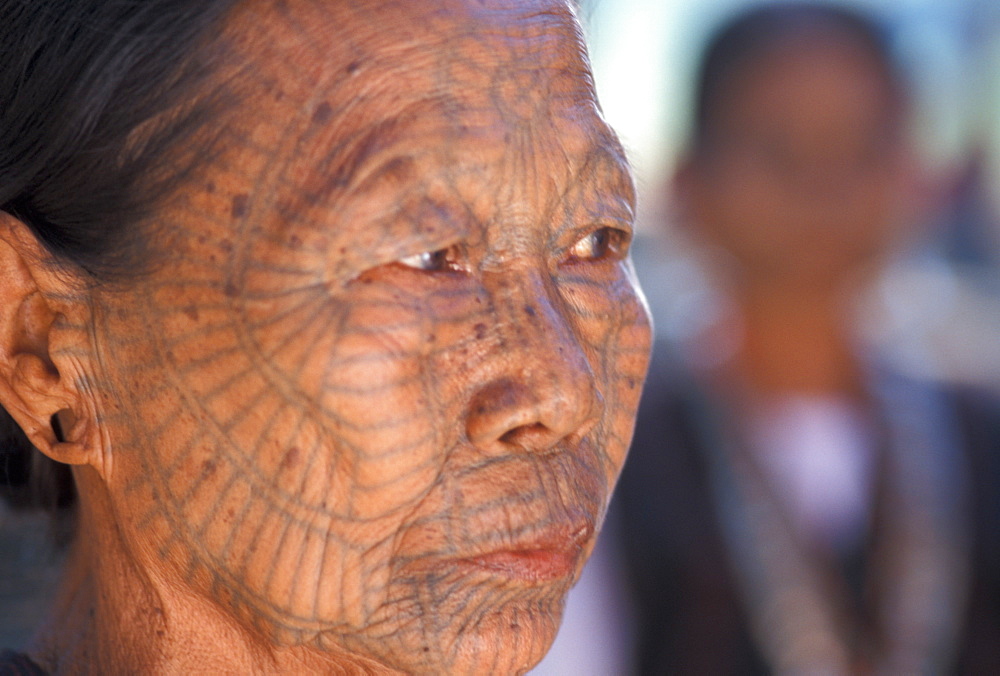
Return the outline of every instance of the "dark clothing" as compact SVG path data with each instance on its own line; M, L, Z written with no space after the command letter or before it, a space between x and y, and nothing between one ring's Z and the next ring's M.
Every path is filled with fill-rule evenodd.
M46 672L42 669L26 655L10 651L4 651L0 653L0 676L45 676Z
M772 672L751 628L751 619L721 524L719 486L712 480L711 449L725 443L720 437L727 423L719 405L707 398L699 384L661 349L657 351L640 408L635 438L610 510L622 533L622 546L635 601L638 626L637 670L642 674L764 674ZM959 442L955 448L965 455L971 494L967 512L970 525L968 600L956 642L955 673L1000 673L1000 489L1000 411L980 395L952 393L936 398L945 403ZM841 570L850 579L850 565Z
M611 506L611 518L618 518L630 583L636 603L638 657L635 663L639 674L766 674L761 655L755 649L727 561L727 556L714 516L705 455L698 450L711 440L704 437L714 426L703 419L707 409L689 375L656 353L640 407L634 440Z
M969 593L969 604L958 652L956 673L974 675L1000 672L1000 414L995 406L979 397L966 395L955 399L957 417L963 437L967 444L972 486L973 539L971 552L973 565Z

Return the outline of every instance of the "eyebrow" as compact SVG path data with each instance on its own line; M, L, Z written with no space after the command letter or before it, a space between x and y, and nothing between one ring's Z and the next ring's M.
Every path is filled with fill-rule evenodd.
M406 177L415 160L415 154L403 152L383 158L385 153L416 132L415 128L424 123L428 116L443 117L447 114L450 97L440 96L435 98L425 98L409 103L391 116L366 125L355 133L333 143L308 174L304 183L316 187L311 191L316 199L321 201L340 191L365 192L365 186L385 178L401 180ZM339 137L344 132L342 127L335 132Z
M319 186L319 194L324 196L336 191L356 187L360 177L365 182L371 179L372 175L383 173L380 169L370 172L363 171L373 158L394 145L403 138L406 128L412 125L407 121L401 121L397 116L368 126L358 135L343 142L330 149L325 158L318 165L314 173L323 177ZM403 161L403 156L395 156L379 166L390 169Z

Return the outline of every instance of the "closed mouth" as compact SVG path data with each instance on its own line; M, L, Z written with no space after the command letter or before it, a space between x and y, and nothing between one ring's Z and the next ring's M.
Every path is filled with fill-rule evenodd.
M574 529L563 530L557 533L547 533L523 543L466 558L459 559L458 563L477 567L499 576L526 582L549 582L569 577L576 571L586 544L593 532L593 527L588 524Z
M463 559L459 562L477 566L498 575L528 582L546 582L564 578L572 574L575 569L579 556L568 552L544 550L517 550L513 551L501 551L468 559Z

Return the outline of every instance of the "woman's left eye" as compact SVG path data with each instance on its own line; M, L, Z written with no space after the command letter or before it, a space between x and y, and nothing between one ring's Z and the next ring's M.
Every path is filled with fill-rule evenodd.
M574 260L599 260L611 257L619 258L624 255L628 239L628 234L618 228L605 227L593 231L589 233L574 244L569 251L570 258Z
M401 265L419 270L435 272L457 270L458 268L457 257L457 247L454 246L446 248L432 251L423 252L402 258L397 261Z

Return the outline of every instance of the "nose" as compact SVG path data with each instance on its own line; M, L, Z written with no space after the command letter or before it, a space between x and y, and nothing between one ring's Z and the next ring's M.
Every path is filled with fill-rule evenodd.
M493 325L498 335L492 336L482 385L471 398L466 423L467 436L474 446L490 455L522 451L544 453L564 440L583 437L601 417L603 403L594 374L580 341L572 327L571 311L559 297L553 283L540 273L518 283L503 279L495 279L491 291L495 315Z

